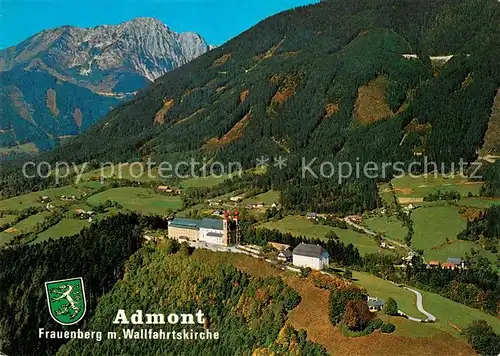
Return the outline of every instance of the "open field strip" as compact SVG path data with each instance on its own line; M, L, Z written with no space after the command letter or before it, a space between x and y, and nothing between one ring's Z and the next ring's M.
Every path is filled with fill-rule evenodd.
M40 197L45 196L50 197L52 201L51 203L55 205L67 203L59 200L62 195L71 196L80 196L82 193L76 188L72 186L64 186L62 187L54 188L15 197L3 200L0 200L0 211L5 210L20 210L31 207L38 207L43 205L40 201Z
M423 297L423 306L425 310L434 315L437 319L435 323L414 323L425 328L436 328L459 337L459 333L454 326L463 329L475 320L485 319L497 333L500 332L500 319L476 309L458 303L434 293L419 290ZM355 283L364 288L373 296L378 296L385 300L389 297L394 298L398 303L399 309L412 316L427 318L416 309L416 296L408 291L395 285L388 281L378 278L367 273L353 271L353 276L356 280Z
M45 211L29 217L21 221L12 227L0 233L0 246L1 246L7 243L14 237L23 233L30 233L37 223L41 223L44 219L46 217L50 215L51 212Z
M276 229L284 233L290 233L295 236L301 235L325 240L325 236L328 232L333 231L340 237L340 240L347 244L351 243L356 247L357 247L361 255L379 252L388 253L388 251L380 248L374 239L367 235L348 229L342 229L325 225L318 224L314 224L309 220L303 217L291 216L287 216L282 219L275 221L270 221L259 225L259 227L270 229Z
M107 190L92 196L86 201L90 204L95 205L103 203L107 200L115 201L122 205L126 209L148 214L164 214L169 210L177 210L181 208L182 204L180 196L168 196L157 194L150 188L126 187L121 187Z
M44 231L39 234L37 238L31 243L36 243L48 240L50 238L58 238L67 236L71 236L78 233L85 227L91 226L87 220L73 219L69 219L65 218L55 225Z

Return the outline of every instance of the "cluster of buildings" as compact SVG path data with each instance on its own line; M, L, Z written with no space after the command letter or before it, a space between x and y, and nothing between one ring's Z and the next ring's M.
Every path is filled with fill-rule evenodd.
M455 270L456 269L464 269L467 267L467 263L463 260L460 258L448 258L446 263L441 263L438 261L431 261L427 264L428 268L439 268Z
M175 188L165 185L160 185L156 187L156 192L159 193L165 193L174 194L176 195L181 194L181 190L177 188Z
M329 266L329 255L325 248L319 245L301 243L295 247L292 252L289 250L290 246L271 242L268 244L279 250L277 258L279 261L286 262L292 262L293 265L297 267L307 268L308 267L315 270L321 270Z
M90 222L92 222L93 218L93 217L95 214L95 212L93 211L87 211L83 209L76 209L75 212L81 219L85 219L89 221Z

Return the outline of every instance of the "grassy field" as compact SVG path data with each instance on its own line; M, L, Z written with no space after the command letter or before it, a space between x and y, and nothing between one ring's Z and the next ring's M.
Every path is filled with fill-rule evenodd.
M428 206L417 209L413 211L411 217L413 221L414 231L414 235L412 241L412 246L417 249L428 250L446 243L447 237L450 241L456 239L457 234L464 230L466 226L466 222L461 219L457 208L450 205L437 206Z
M471 241L454 240L449 243L425 251L424 256L427 260L431 260L446 261L450 257L456 257L460 258L464 257L466 253L470 253L471 249L473 249L480 255L486 258L492 262L492 266L500 270L497 264L497 256L490 252L485 250L483 247L476 243Z
M36 243L44 241L50 238L57 238L67 236L71 236L78 233L85 227L89 226L90 224L87 220L73 219L62 219L59 223L51 227L38 235L37 239L32 242Z
M4 225L4 224L13 222L16 217L15 215L5 215L4 217L0 217L0 226Z
M180 209L182 206L181 198L178 196L165 196L155 193L151 188L125 187L110 189L92 196L86 201L94 206L107 200L115 201L121 204L126 209L143 213L158 214L165 214L169 209L176 210Z
M500 198L496 198L476 197L466 197L461 199L458 203L459 206L476 208L485 209L495 205L500 205Z
M482 319L487 321L494 329L498 334L500 331L500 319L476 309L471 308L448 299L433 293L421 291L423 298L423 307L437 318L437 322L425 324L415 323L415 332L419 331L419 328L435 328L452 334L458 337L459 333L454 326L462 329L474 321ZM357 279L356 284L365 288L371 295L380 296L383 300L392 297L398 302L400 309L412 316L419 317L421 314L416 311L416 306L410 307L416 298L414 294L401 288L399 288L388 281L360 272L353 272L353 277Z
M448 191L452 190L457 191L464 197L466 197L470 191L474 195L478 195L482 184L481 182L468 182L466 178L459 176L449 178L445 178L440 176L436 177L433 175L428 175L426 176L421 176L414 178L407 176L393 179L392 183L399 197L423 197L432 192L436 192L438 189L442 191Z
M272 190L267 192L250 198L244 199L241 205L246 206L244 205L251 204L261 202L262 202L266 205L264 209L265 209L273 203L279 203L280 193L281 192Z
M52 204L56 205L65 203L59 200L59 197L63 195L72 196L78 196L83 193L73 186L64 186L62 187L54 188L19 196L4 200L0 200L0 210L8 210L12 209L17 210L21 210L30 207L35 207L43 205L39 202L41 196L49 196L52 200Z
M14 237L20 234L29 232L33 229L36 224L43 221L45 217L49 216L51 214L47 211L29 217L21 221L10 229L7 230L0 233L0 247L8 242Z
M353 278L356 284L366 289L371 297L377 297L386 301L390 296L397 301L399 309L411 316L417 318L425 318L425 315L419 312L416 306L416 295L409 291L399 287L385 280L376 277L370 274L362 272L353 271Z
M386 250L380 249L377 243L373 239L366 235L350 230L346 230L318 224L314 224L309 220L303 217L287 216L280 220L267 222L259 226L269 229L276 229L282 232L288 232L295 236L302 235L310 237L324 239L328 232L333 230L345 244L351 243L356 247L362 255L370 253L381 252L387 252Z
M216 185L222 182L227 179L231 179L231 175L227 174L223 175L219 177L213 176L199 177L187 179L182 181L180 185L182 189L191 188L207 187L211 187Z
M33 143L24 143L26 144L21 144L16 146L10 147L0 147L0 155L15 154L24 154L22 153L35 154L39 152L39 151L35 144Z
M105 166L86 173L82 175L82 180L85 181L93 179L101 179L101 177L119 179L126 179L128 180L146 182L159 180L157 168L153 167L151 170L151 174L149 174L147 165L141 162L136 162L134 163L127 163L117 164L113 166Z
M406 235L408 231L407 228L402 226L400 221L394 216L378 216L367 219L364 219L364 223L369 229L377 232L382 233L392 239L399 240L403 240Z

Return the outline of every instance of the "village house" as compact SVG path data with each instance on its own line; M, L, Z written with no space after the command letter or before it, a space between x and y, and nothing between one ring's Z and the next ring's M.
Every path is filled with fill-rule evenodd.
M442 264L442 268L447 269L452 269L450 270L459 269L465 268L465 263L462 259L458 258L448 258L446 262Z
M306 218L309 219L316 219L318 218L318 214L314 212L309 212L306 214Z
M329 266L329 254L322 246L302 243L301 243L295 247L293 251L293 265L299 267L308 267L316 270L320 270Z
M454 258L452 257L447 259L447 262L455 266L455 268L464 268L465 266L465 265L464 261L460 258Z
M176 194L180 194L181 192L181 190L176 188L173 188L169 186L164 185L160 185L156 187L156 192L159 193L165 193Z
M358 224L362 223L362 216L358 215L349 215L351 216L347 216L346 219L350 221Z
M175 218L168 223L168 235L170 239L184 240L198 242L204 242L217 245L227 246L236 243L238 224L238 211L235 212L231 219L226 211L222 220L206 218L200 220L194 219Z
M383 300L379 299L376 297L370 297L369 295L367 302L368 306L370 311L373 312L381 311L384 307L385 303Z
M220 200L208 200L208 205L211 206L220 206L222 203L222 201Z
M415 209L415 206L414 205L410 203L410 204L403 207L403 209L404 213L409 214Z
M262 208L266 205L265 204L264 202L256 202L258 203L254 203L246 205L246 208L249 209L257 209Z
M428 268L439 268L440 266L440 262L438 261L432 260L434 261L429 261L428 266L427 264Z
M280 251L277 257L278 260L284 262L291 262L293 259L293 254L291 251L287 250L284 250Z
M234 197L230 197L230 201L235 202L241 202L243 199L243 197L239 196L232 196Z
M171 187L162 185L158 185L160 186L157 186L156 190L158 191L156 192L172 193L173 191L173 189Z
M93 220L93 216L95 215L95 212L93 211L87 211L83 209L76 209L75 211L79 216L82 219L86 219L90 222L94 221Z

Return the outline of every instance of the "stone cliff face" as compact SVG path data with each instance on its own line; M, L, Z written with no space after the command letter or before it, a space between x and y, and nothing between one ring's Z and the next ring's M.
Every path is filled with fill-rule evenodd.
M142 88L145 82L154 80L167 72L184 64L206 52L211 48L201 36L193 32L175 33L160 21L152 18L139 18L114 26L103 25L92 28L82 28L67 26L40 32L16 46L0 51L0 70L5 71L17 67L25 69L46 71L60 79L84 86L96 92L117 94Z
M19 44L0 51L0 100L2 104L0 111L0 147L8 147L33 141L41 150L51 148L61 137L76 135L85 131L94 122L105 115L109 109L124 99L131 98L136 92L167 72L176 68L212 49L200 35L190 32L176 33L160 21L152 18L138 18L115 26L105 25L89 28L81 28L69 26L46 30L32 36Z

